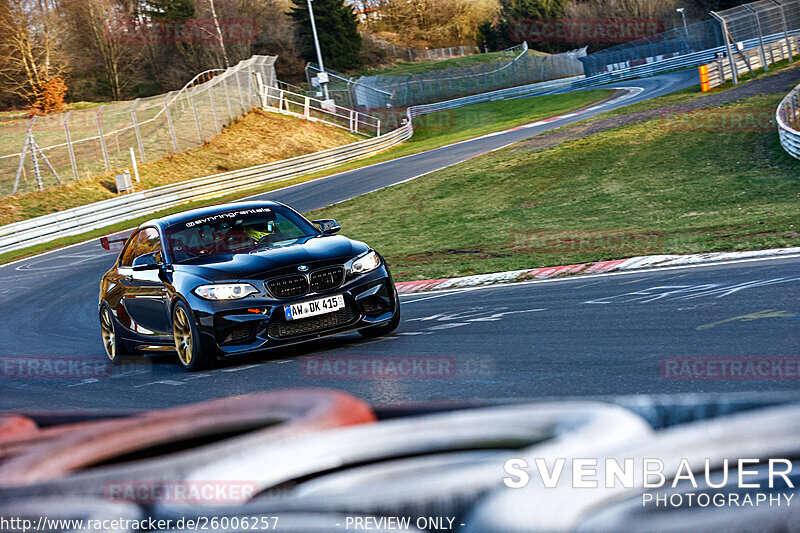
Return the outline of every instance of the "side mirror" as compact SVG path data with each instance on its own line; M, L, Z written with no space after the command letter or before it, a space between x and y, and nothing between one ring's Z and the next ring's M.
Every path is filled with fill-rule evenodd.
M328 235L334 234L340 231L341 227L335 220L331 219L312 220L312 222L318 225L323 233L323 234Z
M161 252L157 251L141 255L135 258L132 263L132 270L136 271L157 270L161 268L163 261Z

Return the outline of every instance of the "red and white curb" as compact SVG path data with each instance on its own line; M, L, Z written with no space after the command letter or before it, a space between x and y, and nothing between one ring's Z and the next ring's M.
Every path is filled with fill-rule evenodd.
M462 288L553 278L573 275L594 274L618 271L641 270L654 268L683 266L707 263L716 263L748 259L777 257L800 254L800 247L738 252L713 252L683 255L652 255L607 261L501 272L453 278L434 279L400 282L396 284L399 294L410 294L434 290Z

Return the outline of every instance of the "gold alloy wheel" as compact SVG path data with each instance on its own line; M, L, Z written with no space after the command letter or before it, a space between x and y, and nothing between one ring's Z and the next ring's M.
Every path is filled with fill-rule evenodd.
M173 333L176 350L181 363L185 366L190 366L193 356L193 344L191 327L188 316L182 307L176 307L175 311L175 315L173 323Z
M101 325L102 337L105 350L108 357L111 361L115 360L117 354L116 341L112 319L110 311L106 308L104 308L101 313Z

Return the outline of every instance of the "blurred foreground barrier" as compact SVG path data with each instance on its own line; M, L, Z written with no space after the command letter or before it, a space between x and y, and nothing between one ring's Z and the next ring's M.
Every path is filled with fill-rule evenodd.
M187 530L174 521L215 518L208 531L253 531L253 520L266 521L269 530L310 533L356 529L375 531L398 530L381 517L407 518L410 522L403 530L509 533L532 532L630 533L715 531L738 532L784 532L797 530L798 506L697 506L697 495L751 497L756 490L739 487L739 459L760 459L760 464L742 466L746 482L761 484L759 491L784 500L796 494L800 478L800 406L780 402L797 401L798 394L671 395L610 397L600 401L566 400L485 407L457 406L457 410L441 411L441 405L405 417L397 409L389 420L346 427L339 426L374 421L373 410L349 395L321 388L247 395L171 409L132 414L98 422L79 417L66 425L31 429L43 438L39 443L27 433L15 443L29 442L0 463L0 516L64 518L124 518L137 516L174 522L165 530ZM513 458L526 461L530 480L524 488L504 487L505 462ZM598 481L597 488L573 488L576 459L595 459L590 478ZM665 485L653 488L644 486L645 458L661 461ZM604 482L615 463L632 472L631 483L605 487ZM193 489L249 487L250 491L236 496L191 496ZM786 478L773 476L766 459L793 460ZM555 488L544 488L537 460L558 480ZM647 502L683 500L669 507L641 504ZM697 488L686 479L685 471L694 472ZM786 463L776 463L775 472L786 472ZM730 463L729 477L722 480L726 460ZM46 420L47 416L30 414L31 421ZM555 462L561 458L565 465L556 472ZM9 475L28 485L12 484ZM711 477L705 480L706 459Z
M182 469L187 470L215 458L217 453L200 448L181 454L177 453L168 460L141 461L133 468L122 466L91 469L95 465L113 461L138 453L147 458L147 451L160 448L180 453L190 442L226 439L230 451L237 450L238 440L230 436L250 432L248 439L254 443L272 442L319 430L374 421L374 414L368 405L343 392L321 389L299 389L231 397L188 406L154 411L133 417L78 424L58 429L59 435L39 441L24 439L26 446L0 464L0 488L0 497L16 494L57 494L61 493L102 495L105 483L111 480L173 480L182 475ZM72 472L71 477L59 479ZM13 440L2 444L13 445Z
M17 415L0 415L0 444L4 441L17 438L35 433L37 429L36 423L32 420L26 417Z
M720 475L727 462L733 470L728 479L737 480L736 464L741 459L795 458L800 454L800 405L787 405L736 414L709 421L701 421L663 429L647 439L621 446L598 446L589 457L596 459L596 479L600 480L598 487L590 489L572 487L573 465L567 462L561 475L561 483L547 489L531 469L531 480L526 487L513 490L501 489L488 496L471 511L466 520L468 532L492 532L515 533L586 531L690 531L686 527L693 520L704 519L703 527L696 527L691 531L761 531L758 513L743 513L733 516L736 511L729 507L702 508L696 505L689 511L694 518L675 523L665 517L673 515L661 509L661 518L655 517L655 510L634 525L626 521L633 516L631 512L614 512L602 519L594 517L623 500L638 499L638 506L643 506L646 459L656 459L662 462L666 488L670 487L684 461L697 480L702 482L707 461L711 472ZM612 487L605 484L609 459L621 466L629 459L634 472L632 486L616 483ZM549 465L562 454L542 455ZM796 528L786 521L778 531L790 531ZM716 491L734 490L733 482ZM732 529L728 527L737 520L739 525ZM786 465L782 464L776 470L784 471ZM781 520L790 516L784 513Z
M502 484L502 459L511 453L531 456L557 452L569 456L579 456L599 447L615 447L651 434L651 427L637 415L616 406L583 402L538 403L476 409L390 420L379 423L313 434L288 441L255 445L234 454L224 454L210 464L202 465L187 474L185 482L251 479L263 495L248 504L228 506L190 506L159 503L154 510L159 517L219 515L305 511L408 516L452 516L461 512L483 493ZM288 483L295 486L293 490L270 493Z

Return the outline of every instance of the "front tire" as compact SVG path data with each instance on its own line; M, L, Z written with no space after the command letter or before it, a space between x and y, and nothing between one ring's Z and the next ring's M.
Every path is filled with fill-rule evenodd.
M174 307L172 316L173 336L178 359L182 367L190 371L194 371L211 368L215 361L214 354L203 346L199 331L190 308L182 301L178 301Z
M391 320L387 323L382 325L369 327L359 330L359 334L366 338L370 338L382 336L390 333L395 330L399 326L401 318L401 313L399 299L398 297L396 300L396 311Z
M130 362L134 353L126 346L125 342L119 334L120 327L114 318L113 314L107 304L104 303L100 309L100 315L101 334L104 347L107 356L112 364L116 366L122 365Z

